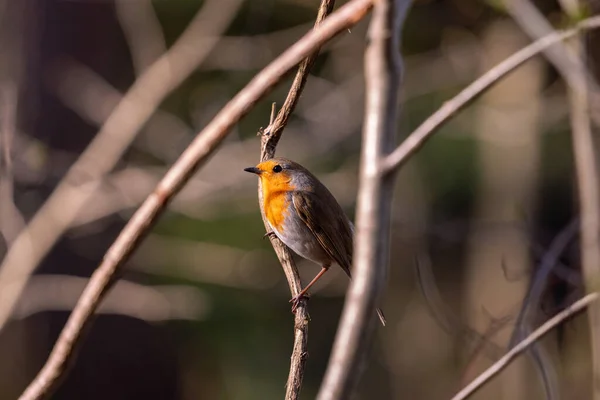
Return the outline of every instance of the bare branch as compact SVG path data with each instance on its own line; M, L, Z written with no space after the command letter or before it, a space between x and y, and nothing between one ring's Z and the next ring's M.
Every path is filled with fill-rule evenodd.
M391 150L397 130L399 107L398 95L402 76L402 60L399 52L402 27L408 9L411 4L409 0L381 0L376 3L369 31L370 42L365 53L366 105L360 171L353 270L354 278L350 284L328 367L317 398L321 400L346 399L350 397L360 377L374 328L374 311L381 298L387 274L393 179L389 179L379 167L382 160Z
M273 104L269 126L261 132L261 143L260 162L274 157L277 145L285 127L300 97L313 64L319 54L320 48L318 48L301 62L293 82L282 107L275 117L276 106ZM294 334L294 341L285 395L285 400L295 400L299 398L301 390L307 356L309 318L306 299L302 299L295 311ZM289 249L274 235L269 235L270 240L285 273L292 296L298 295L302 289L300 276ZM318 12L315 24L315 30L331 12L335 4L335 0L322 0ZM261 206L260 208L263 221L266 231L270 233L270 225ZM260 180L258 186L258 194L259 204L263 203L263 193Z
M579 200L580 222L580 243L581 267L586 291L593 292L598 290L600 277L600 194L597 156L595 152L597 143L595 143L590 120L590 103L591 93L586 90L587 79L582 73L579 78L582 89L578 90L573 89L569 91L571 128ZM588 309L588 315L591 345L592 371L592 391L594 400L600 400L600 304L593 304ZM581 56L585 50L583 38L577 38L572 41L572 48Z
M187 29L170 49L140 76L115 109L92 141L78 159L71 167L52 194L32 219L26 229L21 232L9 250L0 267L0 329L4 326L27 281L39 263L75 219L79 210L85 206L95 191L94 185L88 185L88 190L81 190L82 180L98 184L101 178L113 168L138 132L162 101L167 94L187 78L208 53L216 41L203 47L194 46L196 37L206 34L218 34L228 27L243 0L210 0L194 18Z
M270 121L270 125L262 132L261 149L261 162L274 157L276 147L282 133L299 99L311 69L319 53L320 48L308 57L300 64L296 75L283 105L277 114L276 118ZM331 13L335 3L335 0L322 0L315 24L315 28L319 25L327 15ZM264 226L268 227L268 223Z
M554 32L536 41L517 52L490 70L446 103L426 120L399 146L384 161L382 166L389 174L404 164L412 155L418 151L433 134L453 117L457 112L461 110L505 76L531 58L553 45L568 38L572 37L582 30L588 30L600 27L600 17L592 17L577 24L575 28L563 31Z
M214 119L201 131L157 186L155 190L146 200L136 212L107 252L103 261L94 273L62 331L45 365L21 396L19 400L28 400L39 399L48 395L56 384L58 378L64 374L67 363L73 356L72 349L82 338L84 328L89 325L91 316L116 278L115 274L133 252L172 198L191 177L203 161L209 157L231 129L252 107L261 98L281 79L283 75L316 49L342 31L352 26L371 8L371 0L352 0L324 21L322 25L307 34L264 69L216 115Z
M556 326L562 323L570 317L587 307L598 299L598 293L590 293L553 317L546 322L525 339L520 342L501 358L453 397L452 400L462 400L467 398L479 389L492 378L505 368L521 353Z

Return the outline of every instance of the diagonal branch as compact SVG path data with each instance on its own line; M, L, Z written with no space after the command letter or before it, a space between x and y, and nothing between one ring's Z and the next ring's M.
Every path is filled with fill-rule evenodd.
M523 352L530 346L558 325L562 323L570 317L593 304L598 298L598 293L590 293L567 308L557 314L542 325L526 338L515 346L506 354L453 397L452 400L464 400L473 394L492 378L499 373L511 363L519 354Z
M420 149L431 136L461 110L515 69L544 50L575 35L582 30L596 29L600 27L600 17L593 17L579 22L574 28L563 31L554 32L536 41L520 50L493 68L463 90L457 95L446 103L427 119L402 142L383 162L382 168L389 173L399 168L415 153Z
M135 213L107 252L101 264L93 274L61 333L45 365L19 398L21 400L31 400L47 397L65 372L68 362L72 360L74 347L83 339L83 332L90 323L90 318L116 279L116 274L137 247L174 196L191 177L198 168L214 151L230 130L287 72L315 50L336 35L358 22L370 10L371 0L352 0L333 14L320 26L307 34L266 67L216 115L212 121L201 131L159 183L152 194L148 197Z
M357 205L356 233L353 268L354 278L350 284L328 367L317 398L321 400L349 399L360 377L370 344L374 327L374 311L381 298L387 274L393 181L379 167L381 160L392 150L397 128L399 109L399 92L402 76L402 60L399 52L402 28L411 0L381 0L376 2L369 32L369 43L365 55L366 103Z

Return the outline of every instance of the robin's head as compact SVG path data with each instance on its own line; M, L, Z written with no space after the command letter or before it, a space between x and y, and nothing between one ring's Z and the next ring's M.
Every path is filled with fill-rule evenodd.
M300 186L304 186L315 178L302 166L290 160L283 158L273 158L258 164L256 167L244 168L245 171L257 174L264 186L268 186L269 190L292 190Z

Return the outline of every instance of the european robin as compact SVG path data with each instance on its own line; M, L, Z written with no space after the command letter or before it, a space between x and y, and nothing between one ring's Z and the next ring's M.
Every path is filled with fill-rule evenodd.
M273 232L282 242L300 256L321 265L322 269L300 293L290 300L293 304L293 311L297 306L298 302L307 292L328 270L333 263L337 263L351 279L350 267L352 263L353 239L354 230L353 226L332 194L313 174L297 163L284 158L274 158L244 170L258 175L262 185L263 202L261 206ZM377 307L377 313L381 322L385 327L385 318L381 310Z

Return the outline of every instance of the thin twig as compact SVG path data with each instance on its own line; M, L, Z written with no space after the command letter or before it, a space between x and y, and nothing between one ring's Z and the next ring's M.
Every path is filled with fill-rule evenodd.
M321 49L317 49L314 53L309 56L300 64L296 75L283 105L277 114L276 118L270 122L269 126L262 132L261 149L261 162L274 157L276 146L287 123L300 97L311 69ZM336 0L322 0L319 9L315 24L315 28L332 12ZM264 226L268 227L268 223Z
M218 39L203 46L195 46L196 39L204 35L219 35L226 29L244 0L211 0L206 3L172 47L140 76L113 111L93 140L69 170L51 195L31 220L27 228L21 231L5 257L0 268L0 330L8 320L12 310L31 275L39 263L76 218L78 213L95 194L95 185L87 185L87 190L80 189L83 182L92 182L99 186L102 177L114 167L142 127L167 95L187 78L210 51Z
M352 26L366 14L371 6L371 0L352 0L324 21L322 25L307 34L265 68L217 114L214 118L197 136L157 186L153 193L149 196L135 213L106 254L103 261L93 274L61 333L45 365L19 399L24 400L39 399L49 395L59 378L64 374L67 364L73 356L73 349L81 340L85 327L89 325L91 316L116 278L116 273L137 247L172 198L191 177L198 168L212 153L222 141L233 126L292 68L315 50L337 34Z
M328 367L317 398L321 400L349 399L359 380L370 344L374 327L375 309L381 299L387 273L389 246L393 179L385 176L379 166L381 161L392 149L397 130L399 110L399 91L402 78L402 61L399 51L403 23L411 0L381 0L376 2L369 30L369 43L365 55L366 103L357 204L356 233L353 268L354 278L349 287Z
M570 317L582 310L598 299L598 293L590 293L553 317L543 324L530 335L514 347L500 359L454 396L451 400L461 400L465 399L474 393L492 378L504 369L521 353L556 326L562 323Z
M311 68L319 53L320 48L318 48L301 62L293 82L282 107L275 117L276 106L273 104L269 126L261 132L261 143L260 162L264 161L274 157L277 144L298 101L305 85ZM309 318L306 299L302 299L295 311L294 332L294 343L291 358L285 396L285 400L295 400L299 398L303 380L306 361L308 354L308 326ZM302 289L300 275L288 248L274 235L269 235L273 247L282 266L288 282L292 296L298 295ZM318 11L314 28L316 29L332 11L334 6L335 0L322 0ZM270 233L270 225L262 208L260 207L263 221L266 231ZM258 186L258 193L259 205L263 202L263 193L260 180Z
M433 134L461 110L515 69L547 48L575 35L582 30L588 30L600 27L600 17L593 17L582 21L573 28L565 31L554 32L536 41L517 52L490 70L446 103L426 120L403 141L383 162L382 168L390 173L402 166L412 155L418 151Z

